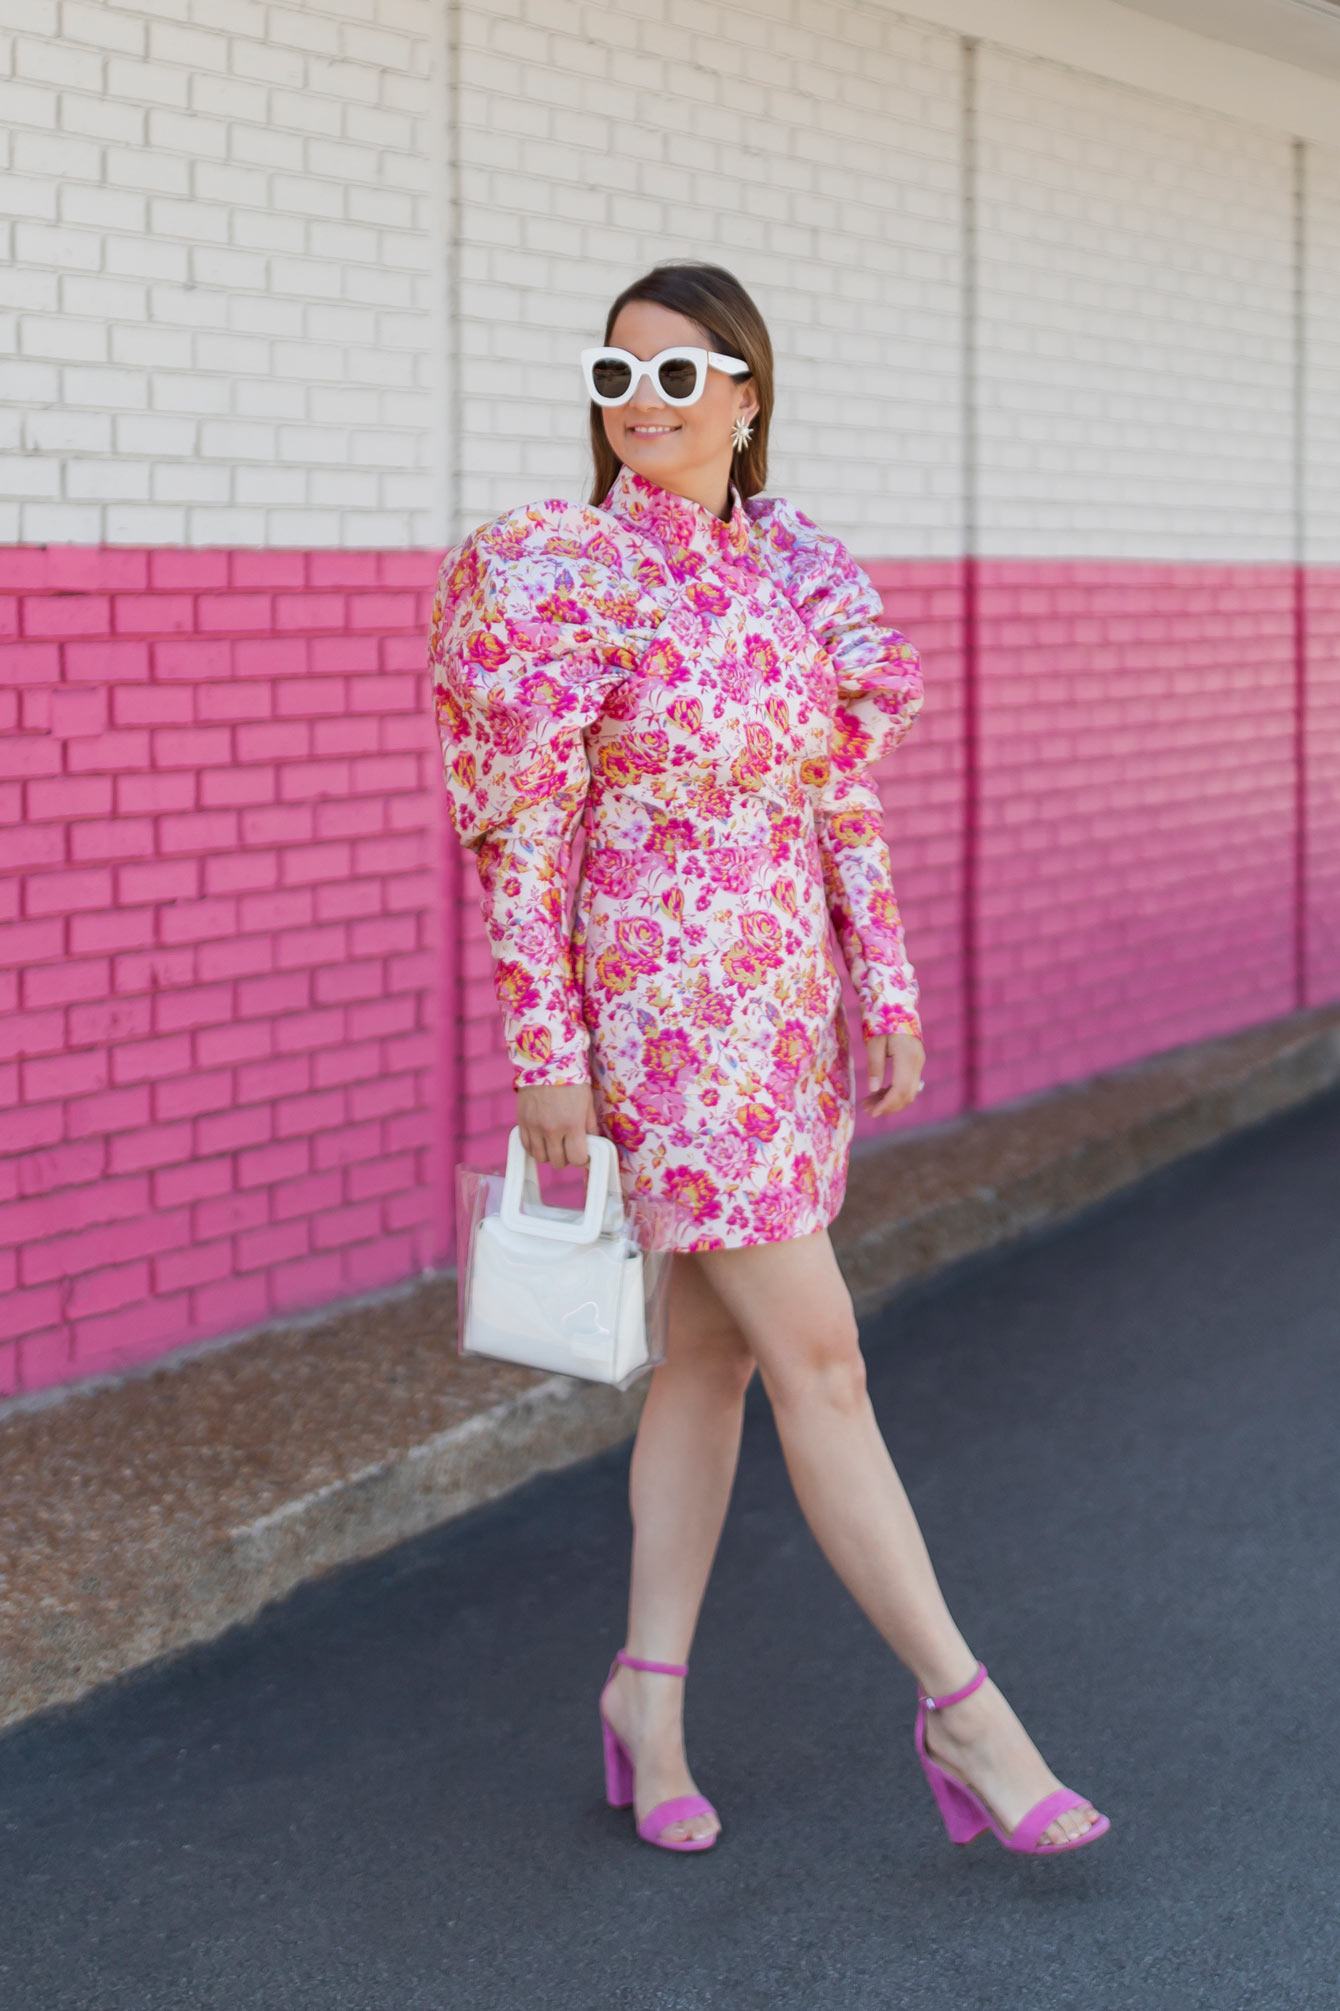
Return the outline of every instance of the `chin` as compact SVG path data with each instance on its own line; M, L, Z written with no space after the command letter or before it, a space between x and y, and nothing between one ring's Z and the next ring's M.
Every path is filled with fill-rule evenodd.
M648 446L643 443L633 443L621 452L620 458L635 472L654 478L674 473L681 460L681 456L675 452Z

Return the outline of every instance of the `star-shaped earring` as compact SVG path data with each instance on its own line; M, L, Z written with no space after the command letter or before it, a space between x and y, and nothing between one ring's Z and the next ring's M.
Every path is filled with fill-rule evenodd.
M741 453L749 446L752 436L752 427L748 420L742 415L736 418L733 424L731 436L734 450Z

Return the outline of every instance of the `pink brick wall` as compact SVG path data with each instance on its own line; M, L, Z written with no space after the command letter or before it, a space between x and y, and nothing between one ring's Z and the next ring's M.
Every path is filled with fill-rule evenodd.
M981 772L979 873L981 1101L995 1102L1168 1047L1270 1018L1293 1008L1293 573L1287 568L1001 563L980 567L978 616Z
M430 554L27 549L0 554L4 635L0 697L0 821L4 826L1 1100L6 1150L0 1194L0 1389L29 1388L122 1366L174 1345L401 1279L444 1255L441 1090L440 790L425 695L424 634L436 559Z
M36 1388L400 1279L448 1255L451 1164L495 1161L513 1109L472 865L444 837L423 649L435 554L32 550L3 554L0 661L3 1051L0 1055L0 1389ZM913 734L881 772L897 886L923 990L928 1093L885 1129L949 1117L969 1099L996 1101L1294 1007L1295 581L1286 568L988 562L976 568L975 621L965 625L965 567L958 562L872 564L890 618L922 647L928 700ZM1340 569L1307 577L1307 1003L1340 997ZM975 964L965 973L965 832L971 831ZM970 775L964 728L966 693L975 693L975 772Z

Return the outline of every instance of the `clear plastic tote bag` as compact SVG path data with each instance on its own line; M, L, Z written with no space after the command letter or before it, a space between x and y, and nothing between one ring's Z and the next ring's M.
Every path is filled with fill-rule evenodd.
M504 1176L457 1168L460 1351L623 1387L663 1357L670 1251L652 1246L659 1240L649 1205L625 1204L619 1190L616 1148L604 1137L588 1137L590 1156L585 1204L581 1210L546 1205L540 1198L537 1169L515 1127L510 1135Z

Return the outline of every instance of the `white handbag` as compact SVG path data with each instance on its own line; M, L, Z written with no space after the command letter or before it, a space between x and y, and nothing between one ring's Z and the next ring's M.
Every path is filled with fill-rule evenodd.
M581 1211L547 1205L540 1200L537 1169L515 1128L511 1131L500 1195L498 1178L461 1172L462 1182L473 1181L472 1202L463 1194L463 1226L468 1236L462 1287L461 1353L484 1355L543 1370L623 1386L651 1363L644 1256L633 1236L619 1192L616 1149L605 1137L588 1137L590 1157L585 1205Z

